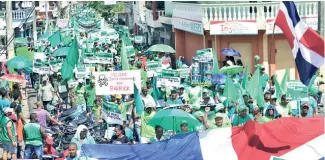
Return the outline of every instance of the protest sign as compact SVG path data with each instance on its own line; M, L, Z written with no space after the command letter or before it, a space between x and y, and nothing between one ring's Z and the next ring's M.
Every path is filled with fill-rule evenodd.
M164 69L163 68L161 76L162 75L164 77L180 77L180 72L178 70Z
M180 75L179 77L179 72L175 71L177 70L171 71L173 70L169 70L161 73L160 72L157 76L157 87L163 87L161 86L168 87L179 87L180 83L181 85ZM164 75L163 74L163 73L164 72ZM172 72L169 72L170 71Z
M203 86L208 86L212 84L211 80L212 74L213 64L213 60L212 49L210 48L206 48L208 49L198 50L195 57L193 57L192 62L193 63L192 70L191 79L192 85Z
M96 86L96 94L99 95L103 95L122 94L133 94L134 90L134 83L139 87L137 88L141 88L141 81L140 70L131 70L127 71L120 71L100 72L96 72L94 73Z
M107 122L105 123L112 124L118 124L123 125L122 115L118 113L104 111L103 109L102 113L101 118L105 120Z
M76 79L83 79L85 77L87 77L85 76L89 73L86 72L86 68L85 65L80 65L76 68L75 77L76 75Z
M162 71L162 66L160 61L146 61L147 73L147 77L153 77L154 73L154 72L159 73Z
M287 99L292 100L297 100L303 98L308 97L308 87L304 85L304 84L300 82L302 81L291 81L287 82Z
M177 69L177 70L179 73L181 78L185 78L190 76L190 69L188 68L180 68L182 69Z
M41 74L49 74L50 72L50 67L40 67L38 73Z
M98 63L98 57L96 56L92 56L94 57L85 57L84 59L84 63L90 63L95 64L93 63Z

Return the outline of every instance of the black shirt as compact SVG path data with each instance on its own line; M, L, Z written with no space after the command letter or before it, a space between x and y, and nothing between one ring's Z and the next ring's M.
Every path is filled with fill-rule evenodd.
M110 141L110 143L117 144L122 144L130 142L129 141L127 137L125 136L124 136L120 138L118 136L114 135L113 135Z

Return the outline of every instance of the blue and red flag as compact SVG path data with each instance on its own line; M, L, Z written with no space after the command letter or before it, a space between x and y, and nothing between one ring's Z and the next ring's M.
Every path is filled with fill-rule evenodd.
M280 4L277 16L275 21L275 25L277 25L283 32L291 48L293 56L294 56L297 68L301 82L307 86L313 76L322 65L324 62L324 39L322 39L318 33L304 23L299 16L294 2L290 1L284 1L280 3Z

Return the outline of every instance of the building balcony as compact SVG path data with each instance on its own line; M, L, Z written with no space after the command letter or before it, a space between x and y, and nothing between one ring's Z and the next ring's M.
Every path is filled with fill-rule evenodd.
M250 20L254 21L255 20L258 25L258 30L264 30L268 27L267 23L274 20L277 14L278 9L279 5L279 2L269 2L247 3L241 3L243 2L233 3L235 2L224 4L202 4L184 3L172 2L175 7L174 12L175 14L175 10L184 14L185 15L191 15L195 14L200 16L205 30L209 30L211 20L212 21L237 21ZM317 1L297 1L295 3L299 14L302 20L309 18L317 18L318 12ZM315 23L314 21L306 23Z
M151 10L146 9L145 14L146 24L149 26L153 28L156 28L163 27L159 20L160 17L164 17L165 15L165 11L163 10L158 10L157 13L157 17L154 17L153 11Z
M32 9L22 9L18 10L13 10L12 12L12 16L13 20L20 20L25 19L29 16L30 16L29 18L33 17L32 16L32 14L30 14L32 11Z

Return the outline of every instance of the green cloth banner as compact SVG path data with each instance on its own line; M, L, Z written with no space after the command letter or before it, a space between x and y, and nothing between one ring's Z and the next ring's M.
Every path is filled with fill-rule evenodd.
M301 81L295 80L297 81L291 81L287 82L287 99L292 100L297 100L299 99L308 97L308 87L304 85Z
M162 77L180 77L180 72L177 70L173 70L163 69L162 71L162 75L161 73Z

